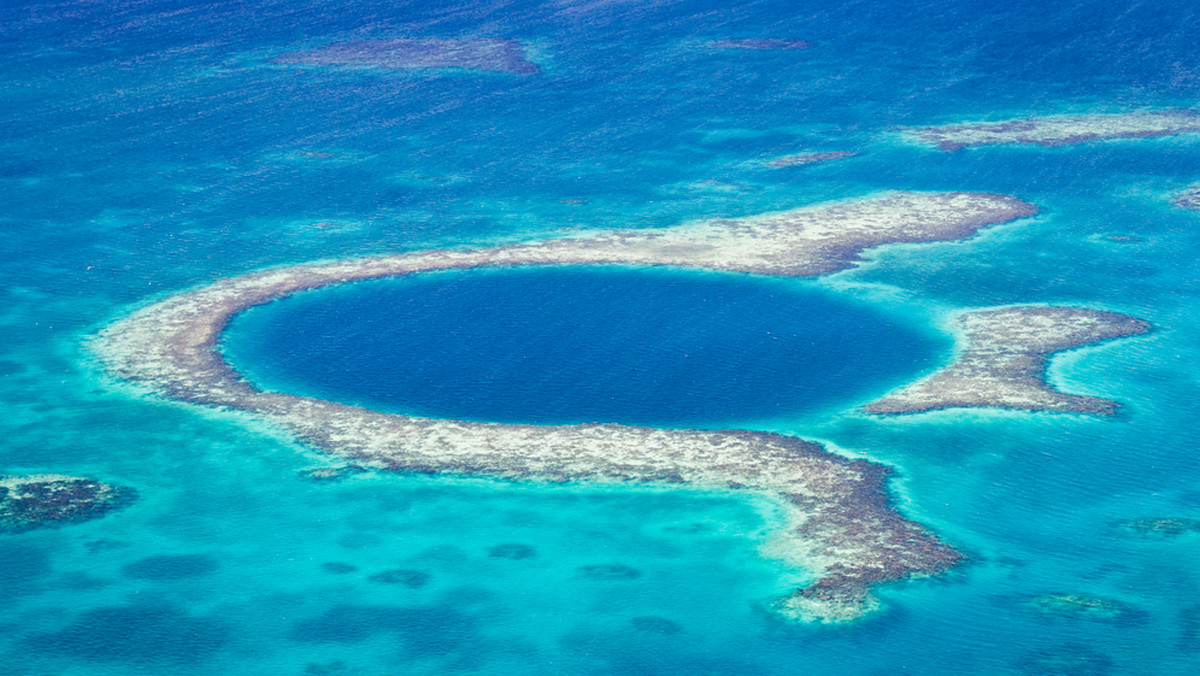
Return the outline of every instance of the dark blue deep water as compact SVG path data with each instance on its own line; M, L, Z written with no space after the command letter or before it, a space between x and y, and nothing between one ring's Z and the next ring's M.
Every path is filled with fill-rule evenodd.
M1115 525L1125 518L1200 518L1200 214L1171 206L1171 195L1200 181L1200 134L1050 148L1001 146L946 153L904 142L896 128L1027 116L1196 107L1200 99L1200 4L1193 0L1010 1L398 0L0 0L0 474L53 472L94 477L136 488L139 501L98 521L0 536L0 672L19 676L165 674L578 674L583 675L1200 674L1200 533L1142 539ZM106 379L86 346L87 336L138 305L229 276L307 261L534 240L586 228L646 228L787 209L892 190L994 190L1037 204L1038 217L989 229L966 242L880 248L855 269L805 283L667 271L574 269L458 273L326 289L246 313L225 342L250 376L298 393L335 385L310 372L320 349L361 369L395 369L396 410L526 422L608 418L667 425L749 426L802 436L894 468L893 503L971 558L946 577L887 587L882 611L848 626L798 626L777 621L765 604L812 576L769 557L776 512L757 497L647 487L539 486L365 473L337 482L311 482L304 473L329 461L246 416L167 403ZM949 357L946 324L956 311L1014 303L1058 303L1117 310L1152 321L1154 333L1054 358L1049 377L1062 388L1122 401L1115 419L981 410L874 419L855 405ZM518 39L539 69L531 75L448 70L400 71L272 64L274 56L335 41L412 37ZM1119 618L1039 612L1028 600L1036 594L1078 594L1116 601L1131 610ZM344 314L335 328L357 348L283 335L292 324L321 332L319 310ZM811 48L788 51L708 50L710 40L805 39ZM762 160L820 150L858 153L838 162L771 170ZM733 299L730 322L700 311L706 299ZM437 337L487 329L473 349ZM817 330L816 307L855 330ZM585 575L598 566L637 572L614 580ZM531 381L575 369L576 384ZM384 331L351 335L372 318Z
M743 426L750 422L851 405L870 394L879 395L919 374L934 355L935 342L880 310L795 282L728 274L597 267L455 272L366 282L309 292L248 311L228 330L223 349L234 365L262 387L421 416L512 423L568 423L601 422L680 427Z

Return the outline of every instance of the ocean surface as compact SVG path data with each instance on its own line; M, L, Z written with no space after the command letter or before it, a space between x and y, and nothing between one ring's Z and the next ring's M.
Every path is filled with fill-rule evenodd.
M0 474L65 473L134 487L136 504L89 523L0 536L0 661L6 674L890 674L1195 674L1200 668L1200 533L1146 539L1116 525L1126 518L1200 518L1200 214L1172 206L1171 195L1200 180L1200 135L1119 141L1055 148L1004 146L945 153L903 141L898 127L1042 115L1194 107L1200 99L1200 6L1193 2L354 2L6 2L0 30ZM327 459L246 416L155 400L105 377L86 338L137 306L226 277L311 260L522 241L595 228L652 228L862 197L893 189L1011 193L1040 207L1037 217L988 229L968 242L882 247L858 268L807 282L696 272L585 268L436 274L315 291L245 313L222 345L258 383L406 411L528 423L610 419L665 426L742 427L794 434L896 469L890 488L898 508L971 558L946 576L882 588L886 608L853 624L790 625L767 611L769 601L813 577L762 552L781 516L771 503L730 493L648 487L547 486L365 472L334 483L304 478ZM1057 356L1050 378L1065 390L1112 398L1125 405L1115 419L1005 411L948 411L893 419L861 415L856 406L951 359L950 316L966 308L1045 302L1116 310L1151 321L1153 333ZM538 73L273 65L272 57L336 41L407 37L519 39ZM1047 612L1030 602L1042 594L1080 594L1125 604L1119 618ZM475 391L470 376L527 343L544 381L510 364ZM341 346L364 380L329 383L311 357ZM805 39L803 50L706 49L715 39ZM773 169L764 160L817 150L858 153L837 162ZM485 333L476 347L412 333L410 321ZM588 566L628 566L630 574L598 580ZM329 333L319 324L323 312L348 313ZM726 320L700 308L721 303Z

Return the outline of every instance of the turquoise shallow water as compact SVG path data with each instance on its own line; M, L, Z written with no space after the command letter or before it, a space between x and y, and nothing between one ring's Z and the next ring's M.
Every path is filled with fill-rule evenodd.
M1195 105L1200 87L1195 3L815 3L321 3L8 3L0 32L0 299L0 471L81 474L136 487L140 502L100 521L0 538L0 653L9 674L273 673L884 674L1195 673L1200 664L1198 537L1134 539L1113 525L1122 518L1200 515L1197 438L1200 216L1171 207L1169 195L1200 179L1200 140L1193 136L1047 148L996 147L947 154L900 143L894 127L1029 115ZM849 627L786 626L763 611L763 603L811 577L762 555L776 517L771 505L729 495L641 488L544 487L367 474L320 484L298 477L322 459L247 418L150 400L102 378L83 344L87 336L138 303L238 273L309 260L520 240L590 227L656 228L703 217L744 215L895 189L1010 192L1042 208L1037 218L990 229L967 243L892 247L869 254L866 266L812 284L936 331L954 310L1008 303L1066 303L1124 311L1153 322L1154 333L1056 358L1051 377L1065 389L1116 398L1126 406L1115 420L1009 412L949 412L886 420L823 408L755 418L754 427L798 434L897 468L896 505L972 557L945 579L885 589L886 610ZM334 39L411 36L505 36L525 41L543 70L535 76L442 71L407 73L270 66L269 56ZM1118 600L1137 610L1119 621L1041 614L1023 602L1038 593L1079 593ZM815 47L786 53L699 50L711 38L805 38ZM805 151L858 151L838 163L770 170L759 160ZM425 585L385 584L370 578L391 569L427 574ZM625 565L638 575L595 580L586 569ZM491 556L493 546L527 545L527 558Z

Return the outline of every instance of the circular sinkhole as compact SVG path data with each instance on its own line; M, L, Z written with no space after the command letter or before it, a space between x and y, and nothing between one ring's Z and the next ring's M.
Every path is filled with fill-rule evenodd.
M946 341L899 316L798 280L676 269L586 266L499 268L446 271L336 285L299 293L238 314L223 334L221 348L229 362L256 387L415 416L503 423L564 424L599 422L666 427L723 428L844 407L882 393L927 371L947 348Z

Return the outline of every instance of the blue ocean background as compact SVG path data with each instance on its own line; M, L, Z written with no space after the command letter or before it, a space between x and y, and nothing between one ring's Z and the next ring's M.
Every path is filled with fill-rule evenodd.
M898 127L1029 116L1195 106L1200 98L1200 8L1194 2L746 2L310 2L145 2L4 2L0 33L0 472L87 475L138 489L139 502L88 524L0 536L0 662L9 674L408 674L1044 674L1194 674L1200 667L1200 534L1146 540L1115 527L1122 518L1200 517L1195 403L1200 395L1200 216L1170 205L1172 194L1200 180L1200 136L1146 139L1053 148L997 147L945 153L903 142ZM1126 405L1115 419L999 411L952 411L883 420L854 412L885 379L844 395L847 404L767 413L741 400L728 401L745 426L800 435L897 469L891 488L898 507L971 557L946 577L885 587L885 610L846 626L781 623L765 605L813 576L765 555L780 516L771 502L735 494L643 487L535 486L438 477L360 474L339 482L310 482L300 473L329 461L248 417L153 400L103 377L85 339L136 305L235 274L311 260L518 241L591 228L656 228L708 217L735 217L895 189L991 191L1014 194L1041 207L1036 218L991 228L968 242L884 248L859 269L789 286L879 313L913 331L932 352L911 368L921 373L950 358L945 324L956 310L1013 303L1057 303L1117 310L1152 321L1153 333L1056 357L1050 377L1064 389L1117 399ZM273 66L270 57L310 46L363 37L492 37L522 40L541 69L539 75ZM1135 609L1118 621L1048 614L1029 607L1029 597L1050 592L1106 597ZM799 38L814 44L801 51L707 50L710 39ZM804 151L853 151L857 156L825 164L770 170L762 160ZM391 569L425 574L423 585L385 584L370 578ZM637 577L597 580L582 571L593 565L627 565ZM882 366L916 358L900 347ZM763 351L750 349L745 363L761 367Z

